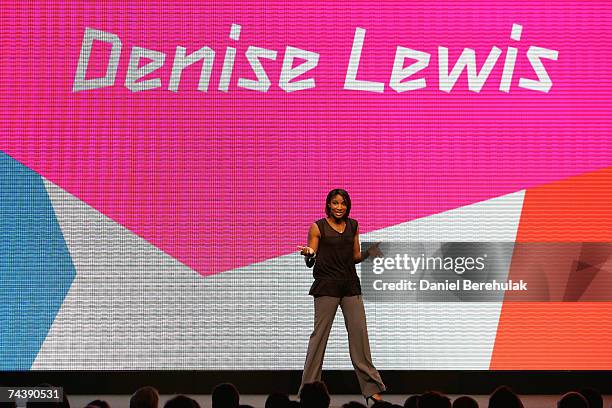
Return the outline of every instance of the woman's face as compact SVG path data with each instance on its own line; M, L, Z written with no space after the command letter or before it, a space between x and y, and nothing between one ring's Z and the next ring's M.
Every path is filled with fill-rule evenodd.
M343 218L346 212L347 208L346 202L342 196L338 194L338 195L333 196L329 205L331 210L331 214L335 219L339 220Z

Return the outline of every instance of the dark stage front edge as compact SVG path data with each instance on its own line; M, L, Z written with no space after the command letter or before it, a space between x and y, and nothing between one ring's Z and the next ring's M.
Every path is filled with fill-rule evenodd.
M67 394L90 394L94 395L115 394L130 394L140 387L146 385L153 385L163 394L210 394L214 386L223 382L230 382L236 385L241 394L268 394L276 390L295 395L300 384L302 371L293 370L279 371L264 370L266 371L38 371L0 372L0 386L33 386L43 383L62 386ZM612 371L402 371L390 371L380 370L381 375L390 394L410 394L421 393L428 390L437 390L447 394L465 394L484 395L489 394L498 386L503 384L511 386L518 394L561 394L584 387L592 387L604 394L612 394ZM324 370L322 379L326 383L331 394L360 394L356 377L354 371L338 370Z

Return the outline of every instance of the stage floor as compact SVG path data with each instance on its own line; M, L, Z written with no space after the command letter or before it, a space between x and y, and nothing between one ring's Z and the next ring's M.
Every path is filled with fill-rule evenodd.
M96 399L101 399L106 401L110 404L111 408L124 408L129 407L129 395L101 395L97 396L87 395L69 395L70 404L72 408L83 408L89 402ZM526 408L548 408L555 407L561 395L523 395L521 398ZM264 408L267 395L241 395L239 403L251 405L255 408ZM332 395L331 407L340 407L345 403L351 401L357 401L363 403L364 401L362 395ZM188 395L193 399L197 400L202 408L211 408L211 399L210 395ZM384 398L389 401L403 406L403 402L410 395L388 394ZM488 403L488 395L472 395L478 401L481 408L486 408ZM604 408L612 408L612 396L608 395L604 397ZM163 404L174 395L161 395L160 408L163 408ZM449 395L451 401L460 395ZM297 396L291 394L290 399L297 400Z

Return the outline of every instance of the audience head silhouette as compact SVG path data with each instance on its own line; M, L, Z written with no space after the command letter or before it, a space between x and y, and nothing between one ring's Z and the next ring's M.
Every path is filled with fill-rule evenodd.
M159 402L159 395L158 390L150 386L146 386L139 389L131 396L130 401L130 408L158 408Z
M428 391L420 396L417 403L418 408L451 408L451 403L449 398L438 392L434 391Z
M274 392L267 397L265 408L289 408L289 396L282 392Z
M290 400L287 394L280 392L272 392L267 398L265 404L265 408L287 408Z
M87 408L110 408L109 404L106 401L102 400L96 400L89 402L86 407Z
M223 383L218 385L213 389L212 396L212 408L238 408L240 404L239 403L239 392L233 384L229 383Z
M603 398L600 392L593 388L583 388L578 392L587 400L589 404L589 408L603 408Z
M418 401L420 397L420 395L412 395L406 399L403 406L405 407L403 408L417 408L418 406Z
M320 381L316 381L312 383L304 384L300 392L299 396L301 404L304 408L328 408L330 403L330 397L326 385Z
M564 395L561 398L558 402L557 405L558 408L589 408L589 405L587 401L580 393L576 392L569 392Z
M342 405L342 408L366 408L366 406L356 401L351 401Z
M199 403L195 400L191 398L184 395L179 395L169 400L164 404L164 408L200 408Z
M506 386L500 386L490 395L488 407L491 408L524 408L522 402L518 396L510 387Z
M477 402L474 398L467 396L462 396L455 399L455 400L452 405L452 408L479 408L479 406Z

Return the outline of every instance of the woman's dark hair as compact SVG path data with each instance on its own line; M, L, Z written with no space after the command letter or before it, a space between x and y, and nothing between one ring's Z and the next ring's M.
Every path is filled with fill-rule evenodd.
M331 212L330 205L333 198L337 195L342 196L345 202L347 208L344 216L345 220L349 216L351 207L351 200L349 195L347 191L343 189L332 189L328 194L326 199L325 212L327 216L331 216Z

